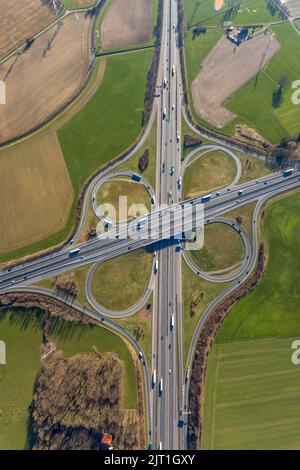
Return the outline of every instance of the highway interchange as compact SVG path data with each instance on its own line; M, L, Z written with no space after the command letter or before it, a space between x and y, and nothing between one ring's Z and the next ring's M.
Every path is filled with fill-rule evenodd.
M163 0L163 25L159 71L157 79L157 94L149 122L139 142L126 157L95 177L90 183L85 195L81 219L72 244L51 253L13 265L0 271L0 293L13 292L32 292L49 296L62 301L55 293L31 285L43 279L93 263L86 280L86 293L92 308L86 308L73 301L72 306L80 312L98 320L103 325L124 336L130 341L141 358L144 375L149 444L154 448L167 449L183 449L188 447L187 438L188 394L189 380L185 380L187 367L192 363L197 340L206 319L218 304L254 271L258 253L258 231L259 211L269 198L300 186L300 171L296 168L288 178L280 172L255 180L240 184L241 169L238 157L233 152L239 148L228 144L219 136L211 145L201 147L202 152L220 149L224 150L237 162L237 173L233 182L227 187L212 193L204 205L204 223L220 222L232 225L234 221L225 220L223 215L238 207L256 201L252 222L252 241L248 240L247 234L235 223L235 228L242 237L245 248L245 258L235 270L221 273L205 273L198 271L187 254L183 254L187 263L200 277L215 282L232 282L204 311L195 329L189 350L187 362L183 362L182 304L181 293L182 233L177 233L176 223L185 208L202 206L202 197L195 197L182 202L181 186L177 182L200 149L196 149L182 162L180 137L182 115L193 132L202 134L188 120L183 96L178 38L178 6L176 0ZM95 207L96 196L102 183L112 177L118 176L117 166L130 158L140 149L147 139L154 123L157 116L157 140L156 193L144 179L140 182L147 187L151 196L155 196L158 204L166 204L174 215L171 224L175 241L170 242L169 218L165 216L165 208L155 210L156 216L146 215L147 223L137 230L134 239L127 237L128 223L123 224L118 234L110 239L105 233L94 239L79 244L78 239L86 221L88 211L91 206ZM152 244L154 240L148 234L149 225L156 232L153 265L157 261L158 271L153 270L147 291L138 304L124 312L109 312L97 303L92 295L91 280L97 266L107 260ZM136 312L143 307L153 292L152 344L152 362L148 365L145 355L134 338L113 320ZM190 221L195 227L203 222L190 215ZM78 250L76 254L70 256L70 250ZM139 218L130 223L137 226ZM123 176L133 176L124 172ZM252 156L261 157L252 152Z

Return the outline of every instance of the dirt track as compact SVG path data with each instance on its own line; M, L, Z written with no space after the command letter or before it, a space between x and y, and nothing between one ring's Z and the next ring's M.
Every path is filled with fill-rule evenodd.
M150 40L152 35L152 22L153 0L123 0L112 0L111 4L101 26L100 34L101 38L101 44L103 49L109 49L121 46L146 42Z
M17 46L36 34L49 24L55 20L55 13L52 4L52 0L21 0L0 0L0 32L0 58L5 56Z
M13 57L0 66L0 80L5 80L7 104L0 107L0 142L28 130L49 116L77 91L87 75L89 61L90 19L84 17L84 14L68 16L59 28L56 26L35 41L31 47L24 53Z
M194 106L197 114L210 122L217 127L223 127L236 117L236 116L221 105L250 79L257 74L258 70L263 68L280 47L278 41L269 33L265 35L259 35L236 48L224 35L219 41L204 61L200 72L192 84L192 91Z

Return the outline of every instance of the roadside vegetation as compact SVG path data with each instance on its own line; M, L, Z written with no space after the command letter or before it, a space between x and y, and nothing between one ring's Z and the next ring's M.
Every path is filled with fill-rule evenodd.
M298 230L299 220L300 194L296 193L269 203L263 221L263 232L268 244L268 260L264 276L256 288L232 307L218 333L209 359L206 383L203 448L269 449L274 448L297 448L299 440L298 427L296 423L300 421L299 406L299 368L291 363L291 345L294 338L300 335L299 310L298 273L300 268L299 252L300 246Z
M98 303L107 309L114 311L124 310L133 306L139 301L146 291L150 280L153 260L153 254L144 250L140 250L110 260L102 263L95 272L92 281L92 288L93 294Z

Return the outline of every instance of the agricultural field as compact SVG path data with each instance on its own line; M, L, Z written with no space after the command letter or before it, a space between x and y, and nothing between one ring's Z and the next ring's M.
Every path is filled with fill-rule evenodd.
M242 124L253 129L265 139L273 144L279 143L282 138L299 132L300 107L292 103L292 84L300 75L300 66L297 58L300 52L299 35L288 22L271 26L273 41L278 42L281 47L262 70L249 80L222 103L222 108L237 117L222 129L223 134L234 135L236 131L235 126ZM190 99L192 108L197 120L208 127L217 128L212 124L196 114L195 105L192 100L192 84L199 73L201 76L201 65L209 55L223 35L223 30L219 28L208 29L206 33L199 36L194 36L191 30L187 32L186 41L186 56ZM282 80L284 84L279 101L275 100L277 90ZM217 86L215 90L221 89Z
M237 170L235 161L225 153L221 151L212 151L214 152L209 152L198 158L189 165L186 170L183 177L183 197L185 198L203 194L229 185L234 180Z
M0 226L0 256L40 241L54 236L64 229L68 221L74 197L74 191L56 134L52 132L38 136L33 139L0 152L0 170L2 182L0 186L0 198L2 202L0 209L0 219L6 222Z
M232 0L224 0L224 6L218 11L215 10L215 0L184 0L185 16L187 27L190 28L197 24L203 24L211 26L223 26L224 22L228 21L238 25L263 24L279 21L281 18L280 10L271 6L269 0Z
M300 248L299 235L299 222L300 194L296 193L269 204L266 210L263 225L265 238L268 242L268 264L263 278L255 289L234 306L225 320L217 336L209 361L206 385L203 448L253 448L262 449L285 448L299 448L299 424L300 419L298 390L300 377L299 369L291 363L291 347L292 339L300 335L298 274L300 267L299 252Z
M257 35L257 36L237 47L233 44L224 36L220 39L202 63L201 71L193 81L191 87L194 106L197 114L211 123L220 129L233 120L236 116L222 105L229 98L248 81L259 73L276 53L280 49L280 45L271 33Z
M0 20L0 29L1 33L0 42L0 60L14 50L17 47L21 45L28 39L34 36L41 31L55 20L56 16L52 0L46 0L42 1L38 0L23 0L21 8L19 0L0 0L0 9L1 13Z
M222 344L217 342L210 353L208 371L206 381L206 393L204 413L204 425L202 443L202 449L238 449L249 450L257 449L262 450L277 449L299 449L300 431L299 425L300 419L300 379L299 366L292 365L291 356L293 351L291 347L294 337L230 342Z
M97 0L63 0L62 2L65 7L65 8L69 9L86 8L91 7L97 4Z
M114 258L101 264L96 270L92 279L92 291L95 298L102 306L112 311L118 311L127 309L134 305L139 301L146 291L150 280L153 261L153 253L146 251L141 250Z
M153 0L128 0L125 2L122 0L112 0L100 28L100 40L102 49L111 49L122 46L148 42L152 37L152 22Z
M33 128L54 113L75 94L83 83L87 75L89 64L89 45L91 20L83 14L69 15L60 24L53 27L39 38L23 53L14 56L0 66L0 79L6 83L6 105L0 107L0 142L21 134Z

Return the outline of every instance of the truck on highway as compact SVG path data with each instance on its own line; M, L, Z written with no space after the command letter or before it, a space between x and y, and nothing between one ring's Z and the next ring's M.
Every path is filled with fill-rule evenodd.
M174 329L175 323L175 317L174 313L171 314L170 329L172 330Z
M75 248L77 249L70 250L69 255L69 257L74 257L78 255L79 255L80 251L80 250L79 248Z
M172 70L172 76L174 76L176 71L176 67L173 63Z
M141 180L141 176L135 173L133 173L132 176L132 180L138 182L142 181Z
M187 366L186 371L185 378L185 382L187 383L189 379L190 367L191 366Z
M283 172L283 176L286 177L291 176L294 170L293 168L289 168L291 169L287 169Z
M163 378L160 379L159 388L159 394L162 395L163 391Z
M211 194L207 194L209 195L206 195L201 198L201 202L204 203L209 202L211 199Z
M180 133L177 133L176 139L177 137L177 144L180 140Z
M238 191L238 196L242 196L244 191L245 190L241 189Z
M154 266L154 274L157 274L158 270L158 260L156 260Z
M154 368L152 376L152 387L153 389L156 385L156 371Z
M163 83L163 87L166 88L167 82L167 80L165 76Z
M166 108L164 108L163 111L162 116L164 120L166 117Z
M181 176L178 180L178 189L181 189L182 183L182 178Z
M156 200L154 195L152 195L151 200L152 205L156 205Z

